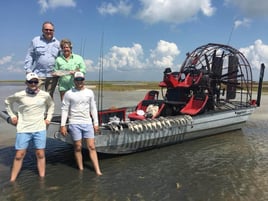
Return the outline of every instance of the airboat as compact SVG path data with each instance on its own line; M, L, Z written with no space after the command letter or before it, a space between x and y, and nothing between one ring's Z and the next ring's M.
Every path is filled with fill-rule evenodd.
M230 46L221 44L210 43L197 48L190 53L187 53L186 58L179 71L173 71L171 67L167 67L163 73L163 79L159 83L159 90L150 90L146 92L143 99L133 106L120 108L106 109L99 112L100 133L96 134L95 139L96 148L99 153L116 154L125 154L137 152L178 143L198 138L230 131L234 130L241 129L255 109L260 106L262 84L265 66L261 63L260 74L255 100L252 96L254 82L252 79L252 69L248 61L242 53L236 49ZM60 140L67 143L72 144L72 138L68 135L65 137L60 134L60 116L54 116L48 129L47 136L50 138Z

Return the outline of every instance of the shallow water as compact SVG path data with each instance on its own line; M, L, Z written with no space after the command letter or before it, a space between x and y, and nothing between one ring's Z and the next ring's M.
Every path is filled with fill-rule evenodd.
M0 200L31 201L67 201L72 200L81 201L85 200L102 201L179 201L205 201L251 201L255 200L262 201L268 200L268 116L267 112L268 96L262 96L262 106L256 110L244 127L240 130L194 140L170 146L133 154L120 156L99 155L103 176L97 177L94 172L86 150L84 154L85 171L81 172L76 167L72 147L55 140L48 140L46 153L47 165L46 170L47 174L43 181L38 178L34 151L30 147L24 162L23 167L17 180L13 185L9 181L10 169L14 155L14 145L15 128L0 120ZM117 107L135 104L144 96L146 91L138 91L134 92L104 92L104 109L110 104ZM6 87L0 86L1 109L4 98L8 95L24 87ZM59 113L59 97L56 92L55 96L57 109ZM132 100L127 102L123 100Z

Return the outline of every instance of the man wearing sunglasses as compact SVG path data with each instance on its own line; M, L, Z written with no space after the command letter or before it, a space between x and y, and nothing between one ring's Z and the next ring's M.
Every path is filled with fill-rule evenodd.
M46 129L50 122L54 111L54 103L49 93L39 89L38 85L39 81L37 74L33 73L27 73L26 78L25 84L27 86L25 90L16 93L6 98L5 102L6 106L6 110L11 118L12 124L16 125L16 131L17 129L15 147L16 151L11 172L11 176L10 180L11 182L15 181L19 173L23 163L23 160L26 154L26 151L30 143L32 143L36 151L37 165L39 175L42 179L45 175L45 165L46 163L45 158L46 136ZM18 107L13 107L16 105Z
M78 167L81 170L83 170L82 147L82 139L85 139L91 160L96 173L98 176L102 175L99 165L97 153L95 148L94 133L98 133L98 114L95 100L93 91L85 87L84 79L85 79L83 72L76 72L74 75L74 83L75 87L67 91L63 97L62 105L61 128L60 130L63 136L67 135L67 130L66 125L67 117L69 117L69 134L71 135L74 142L74 152Z
M57 76L52 76L52 72L54 67L56 58L60 53L60 45L58 40L54 37L54 33L55 29L52 22L44 22L42 26L42 36L37 36L32 39L31 43L26 55L24 68L27 74L32 72L36 73L39 77L40 83L39 83L41 88L49 93L52 98L57 84L58 78Z

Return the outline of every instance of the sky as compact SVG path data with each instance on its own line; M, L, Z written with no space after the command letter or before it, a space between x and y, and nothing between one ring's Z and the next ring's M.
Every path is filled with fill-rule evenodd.
M161 81L165 67L170 67L174 71L178 71L185 58L186 53L208 43L217 43L229 45L241 51L245 55L252 67L254 81L259 81L259 70L262 62L268 67L268 0L262 0L30 0L25 1L17 0L2 0L0 10L1 33L0 42L0 80L25 80L24 61L27 50L33 37L40 35L43 21L52 21L55 26L55 37L59 40L66 38L72 41L73 47L73 52L83 57L87 67L86 79L91 80L99 80L101 68L103 72L103 80L108 81ZM267 69L263 80L268 80Z

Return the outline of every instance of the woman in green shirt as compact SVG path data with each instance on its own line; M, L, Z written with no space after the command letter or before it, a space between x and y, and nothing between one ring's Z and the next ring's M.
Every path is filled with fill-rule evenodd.
M61 100L63 100L63 95L64 97L65 92L74 87L73 81L74 73L78 71L79 71L85 74L86 72L86 68L85 63L82 57L79 55L72 53L72 46L71 41L67 39L63 39L60 43L61 51L62 49L62 54L56 58L56 61L54 71L56 72L60 70L61 71L68 72L59 77L58 87L60 94Z

